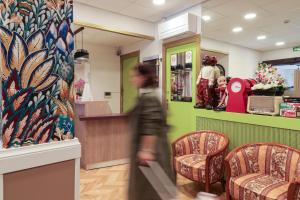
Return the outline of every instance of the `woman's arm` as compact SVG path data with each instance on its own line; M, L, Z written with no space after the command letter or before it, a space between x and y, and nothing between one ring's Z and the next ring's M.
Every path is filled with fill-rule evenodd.
M140 163L145 165L147 160L148 161L155 160L156 148L156 143L161 132L163 117L162 107L159 101L156 97L150 96L144 96L142 100L142 107L140 115L139 124L139 133L140 137L139 148L137 156L137 158Z
M155 160L155 146L157 138L157 136L153 134L152 135L148 134L150 135L145 135L141 137L141 139L140 148L137 156L138 158L139 163L142 165L147 165L147 161L150 161Z

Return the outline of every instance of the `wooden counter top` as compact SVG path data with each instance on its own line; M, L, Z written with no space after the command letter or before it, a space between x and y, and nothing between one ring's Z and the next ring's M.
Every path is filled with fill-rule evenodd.
M82 121L97 120L107 119L118 118L125 118L129 116L126 114L105 114L103 115L87 116L81 115L79 116L79 120Z
M217 112L209 110L201 109L196 109L195 111L196 117L200 117L219 120L226 121L235 122L254 125L271 127L276 128L292 130L300 131L300 119L298 118L289 118L277 116L273 116L259 115L244 113L237 113L221 112Z

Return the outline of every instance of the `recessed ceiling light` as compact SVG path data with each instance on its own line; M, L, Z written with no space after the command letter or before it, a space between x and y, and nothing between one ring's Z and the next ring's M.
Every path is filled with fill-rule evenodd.
M257 36L257 40L262 40L266 39L266 36L264 35L259 35L261 36Z
M281 46L285 45L285 42L278 42L277 41L276 46Z
M243 28L241 27L236 27L231 30L236 33L243 31Z
M247 20L250 20L256 18L257 14L256 16L256 13L249 13L247 14L243 17Z
M165 0L153 0L153 4L156 5L161 5L165 4Z
M210 21L211 20L211 16L207 15L203 15L205 16L202 16L202 19L205 21Z

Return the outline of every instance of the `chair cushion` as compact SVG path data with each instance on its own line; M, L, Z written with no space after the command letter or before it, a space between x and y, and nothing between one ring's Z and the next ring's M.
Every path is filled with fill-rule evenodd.
M287 195L289 184L287 181L273 177L268 175L257 173L248 174L230 179L230 186L229 184L231 196L235 199L242 200L252 200L256 199L273 200L283 200L287 199Z
M189 154L187 155L186 155L175 157L175 168L178 173L191 180L199 182L205 182L205 173L206 155L196 154Z

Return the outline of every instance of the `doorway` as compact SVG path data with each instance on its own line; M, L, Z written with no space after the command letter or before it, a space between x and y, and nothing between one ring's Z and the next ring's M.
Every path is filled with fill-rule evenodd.
M121 56L121 111L122 113L126 113L131 110L135 102L138 95L138 91L132 84L130 78L131 80L131 72L136 65L139 61L140 53L138 50L137 52L135 52L124 55Z

